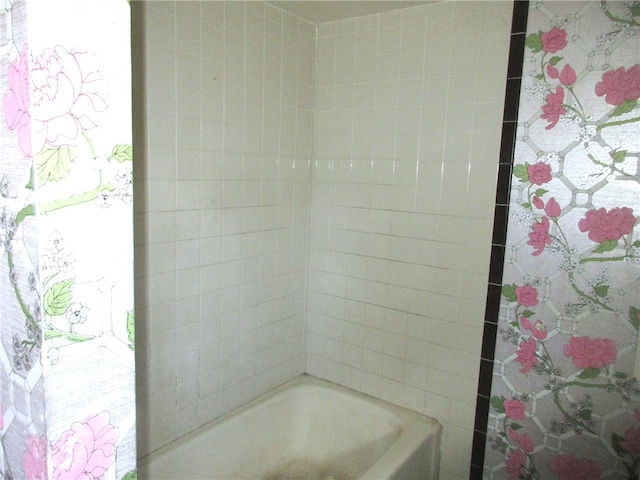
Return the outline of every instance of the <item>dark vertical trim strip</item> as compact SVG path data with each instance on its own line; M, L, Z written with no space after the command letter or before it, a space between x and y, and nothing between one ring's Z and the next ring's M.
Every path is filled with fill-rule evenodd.
M487 427L495 350L502 278L503 274L509 200L515 147L517 123L525 46L525 41L529 4L529 0L515 0L514 2L503 119L501 146L498 169L498 180L496 194L496 203L493 232L491 261L488 282L482 350L482 357L479 375L470 474L470 480L482 479L483 475Z

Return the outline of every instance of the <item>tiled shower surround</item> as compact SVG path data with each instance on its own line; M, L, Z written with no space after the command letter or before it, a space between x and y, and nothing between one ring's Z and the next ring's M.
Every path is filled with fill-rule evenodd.
M436 417L444 425L441 478L468 478L489 265L512 10L511 2L441 2L315 26L262 2L132 2L134 35L135 103L138 124L135 168L138 350L139 454L150 452L304 371Z
M136 165L137 292L139 408L143 433L140 437L142 453L154 450L304 371L304 302L310 201L314 27L274 8L264 8L261 3L221 2L133 2L134 28L144 41L133 44L143 58L138 72L144 79L144 98L136 97L145 129L137 134L144 139L144 161Z

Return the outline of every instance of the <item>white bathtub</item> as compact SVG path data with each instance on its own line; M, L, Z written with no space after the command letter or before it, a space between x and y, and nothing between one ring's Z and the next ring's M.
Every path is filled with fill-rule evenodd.
M234 412L139 460L138 479L256 479L275 480L420 479L438 479L441 427L437 421L419 414L307 375L302 375Z

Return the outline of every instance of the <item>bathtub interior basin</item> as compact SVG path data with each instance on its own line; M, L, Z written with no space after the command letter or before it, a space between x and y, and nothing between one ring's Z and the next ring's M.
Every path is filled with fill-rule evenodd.
M230 414L217 420L139 460L138 479L253 479L276 480L428 479L437 478L439 466L439 448L441 428L437 421L411 411L307 375L302 375Z

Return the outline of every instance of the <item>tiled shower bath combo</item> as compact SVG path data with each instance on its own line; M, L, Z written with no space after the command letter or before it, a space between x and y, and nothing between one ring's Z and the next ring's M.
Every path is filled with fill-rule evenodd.
M441 478L463 478L469 475L477 386L513 5L508 2L442 2L315 25L263 2L134 3L134 58L145 59L134 66L139 84L133 111L147 116L133 124L145 125L134 168L136 203L138 353L140 456L147 454L304 372L434 417L442 424Z
M149 475L215 476L292 475L313 463L317 473L338 478L416 477L415 468L437 468L440 479L637 479L640 462L640 393L637 382L640 315L640 106L640 4L636 1L439 1L320 22L306 17L301 2L91 1L8 0L0 4L0 75L3 99L0 121L0 478L104 478L128 480ZM199 466L184 447L191 438L208 438L219 447L201 450L212 466ZM296 457L325 417L335 418L307 458ZM260 458L268 473L235 469L245 456ZM435 426L431 438L401 425ZM284 471L267 449L275 447L287 463ZM258 432L272 428L282 448ZM267 441L266 450L251 450L251 442Z

